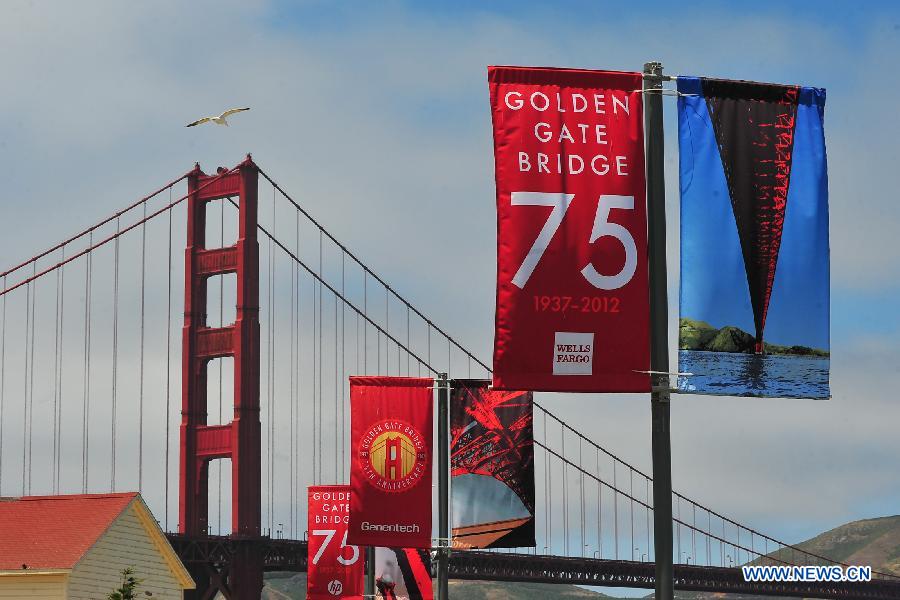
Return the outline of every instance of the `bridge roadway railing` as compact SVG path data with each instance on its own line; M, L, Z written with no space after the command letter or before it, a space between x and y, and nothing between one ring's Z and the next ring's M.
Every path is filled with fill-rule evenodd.
M451 579L561 584L654 589L655 585L653 562L458 550L453 550L450 562ZM900 597L900 581L876 579L866 583L832 582L745 582L739 568L675 564L675 586L677 590L847 600L895 600ZM248 539L220 536L187 537L179 534L169 534L170 541L183 562L214 566L225 571L241 545L251 544L262 554L265 571L305 572L307 568L307 545L306 541L263 537Z

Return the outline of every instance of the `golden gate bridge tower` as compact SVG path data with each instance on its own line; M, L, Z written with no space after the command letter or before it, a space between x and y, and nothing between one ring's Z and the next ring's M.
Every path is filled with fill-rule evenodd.
M234 552L233 561L220 572L209 565L189 569L198 586L193 596L207 598L206 588L220 588L225 577L235 598L257 598L263 585L263 564L260 550L261 496L261 460L260 385L259 264L257 232L257 193L258 169L249 156L234 171L213 176L204 175L198 164L188 177L187 220L187 245L185 255L185 303L182 349L182 417L180 431L179 510L179 533L187 537L202 536L208 533L209 464L212 460L230 458L232 467L232 533ZM211 359L232 357L234 361L234 413L230 424L207 425L207 368ZM238 240L232 247L206 248L206 208L208 202L228 197L238 197ZM207 282L211 276L236 273L237 288L236 319L231 326L207 327Z

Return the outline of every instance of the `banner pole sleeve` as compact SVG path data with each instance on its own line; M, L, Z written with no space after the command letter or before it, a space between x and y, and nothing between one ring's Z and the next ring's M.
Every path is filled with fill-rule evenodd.
M375 546L367 546L365 549L365 567L364 590L364 598L369 599L376 599L375 580Z
M439 483L439 528L437 577L438 581L438 600L449 600L448 584L449 568L449 476L450 472L449 449L450 442L449 429L449 382L447 373L440 373L438 383L438 461Z
M644 102L648 220L648 251L649 257L651 370L659 372L652 375L651 412L655 566L655 597L659 600L673 600L674 594L673 561L671 457L668 334L665 193L664 168L664 139L662 93L644 93ZM657 61L644 64L643 90L662 90L663 66Z

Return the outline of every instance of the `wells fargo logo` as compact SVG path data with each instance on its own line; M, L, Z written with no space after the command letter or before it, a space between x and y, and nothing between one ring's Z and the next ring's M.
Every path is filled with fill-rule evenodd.
M415 428L403 421L390 419L374 424L361 438L358 451L358 461L368 483L380 490L388 492L403 492L417 484L425 472L428 454L422 435Z

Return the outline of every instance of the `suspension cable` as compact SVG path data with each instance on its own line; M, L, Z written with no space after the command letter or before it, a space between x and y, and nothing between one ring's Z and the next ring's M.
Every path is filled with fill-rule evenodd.
M260 168L259 173L266 179L299 211L327 237L364 270L364 272L371 276L384 287L396 298L432 327L440 334L449 340L455 347L468 356L486 370L492 372L489 367L461 345L442 329L438 327L420 311L398 293L345 246L341 243L302 207L285 192L283 188L264 171Z
M62 267L62 266L89 254L93 251L136 228L146 222L171 209L189 197L190 192L169 203L134 223L126 227L119 232L104 238L94 245L93 238L94 227L87 231L89 238L89 246L37 273L10 286L4 285L4 289L0 291L0 295L5 295L41 277ZM221 178L235 172L239 167L239 165L212 177L205 183L197 188L193 193L198 193L217 182ZM103 221L104 225L114 219L115 215ZM10 273L21 268L21 266L6 272ZM29 264L35 261L26 261L22 266ZM63 244L59 244L53 248L59 248ZM46 252L39 255L44 256Z
M99 228L107 224L153 198L159 194L187 177L193 171L190 171L148 195L143 197L127 207L109 216L98 223L47 249L27 260L22 262L15 266L0 274L5 280L7 275L11 274L19 270L23 267L34 262L63 247L69 245L76 240L90 234Z

